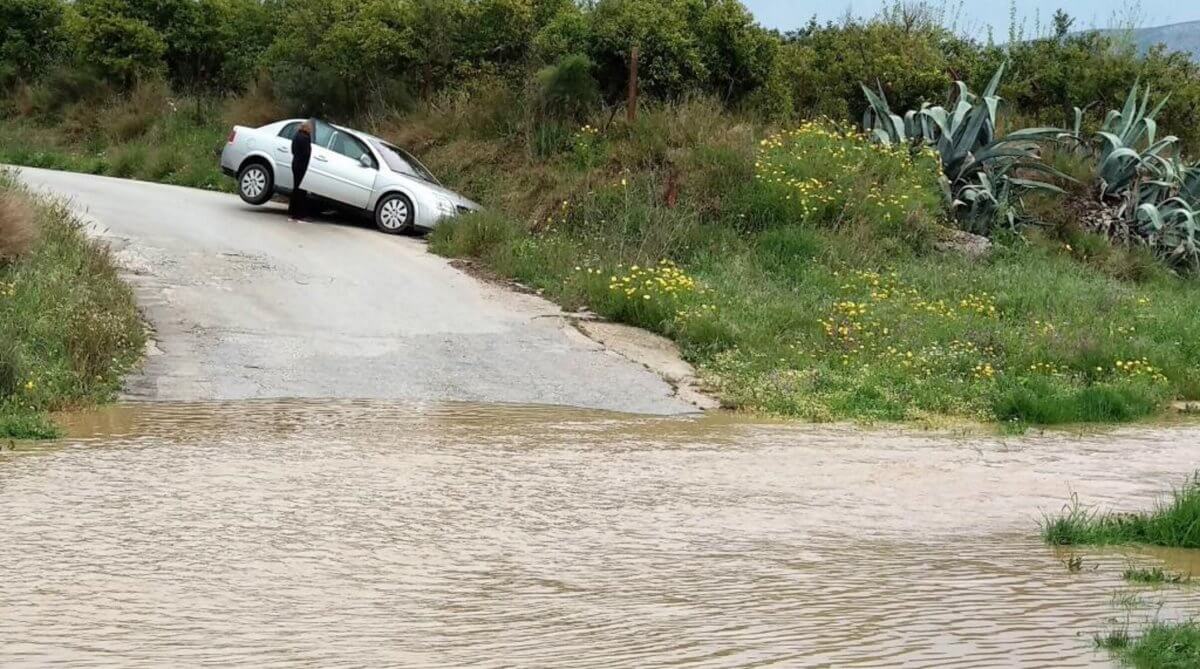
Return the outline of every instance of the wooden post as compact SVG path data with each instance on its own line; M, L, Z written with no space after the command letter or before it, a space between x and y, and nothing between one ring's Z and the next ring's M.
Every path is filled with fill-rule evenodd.
M638 94L639 94L638 88L639 84L638 77L639 49L639 45L634 45L631 50L630 61L630 70L627 107L628 120L632 123L636 121L637 117Z

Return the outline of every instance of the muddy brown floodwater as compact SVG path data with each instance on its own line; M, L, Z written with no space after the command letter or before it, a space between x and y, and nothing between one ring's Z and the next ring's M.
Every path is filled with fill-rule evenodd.
M1130 588L1119 577L1128 560L1196 570L1194 553L1083 552L1083 571L1069 573L1063 555L1038 543L1035 526L1041 511L1058 509L1073 489L1082 499L1139 509L1197 465L1199 428L1140 429L1094 436L958 437L789 426L723 417L648 418L552 409L341 402L123 406L72 419L71 439L0 455L0 665L163 667L194 665L476 667L1109 666L1090 638L1117 622L1200 613L1197 590ZM1122 609L1114 597L1134 592L1143 605Z

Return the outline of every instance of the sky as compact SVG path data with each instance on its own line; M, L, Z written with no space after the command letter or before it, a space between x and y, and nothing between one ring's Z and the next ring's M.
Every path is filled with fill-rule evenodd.
M1032 32L1036 16L1040 13L1042 26L1046 26L1055 9L1061 7L1077 19L1076 28L1112 28L1114 12L1120 16L1134 15L1136 24L1141 28L1200 19L1200 3L1195 0L1052 0L1016 0L1017 11L1026 21L1026 32ZM786 30L803 26L814 14L821 22L843 18L849 9L856 16L870 16L877 12L886 0L743 0L764 26ZM1010 2L1003 0L933 0L930 4L960 9L959 29L981 38L991 24L996 36L1006 36L1009 29Z

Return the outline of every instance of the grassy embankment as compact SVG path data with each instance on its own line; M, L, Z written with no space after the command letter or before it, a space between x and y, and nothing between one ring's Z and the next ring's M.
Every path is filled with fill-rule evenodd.
M1123 664L1138 669L1192 669L1200 665L1200 623L1176 623L1156 622L1136 636L1132 636L1125 631L1118 631L1096 640L1099 646L1108 650Z
M221 104L214 99L171 96L162 83L149 83L134 89L130 95L113 97L104 102L89 100L36 120L34 115L15 115L0 122L0 163L129 178L214 190L233 191L233 183L222 175L215 158L229 129L221 117Z
M675 339L727 406L816 420L909 421L948 416L1025 424L1128 421L1156 414L1172 400L1197 397L1200 348L1189 335L1200 322L1200 297L1193 282L1168 275L1142 250L1116 247L1066 221L1000 240L992 256L981 262L934 250L948 230L932 158L909 159L817 124L776 134L694 103L651 110L632 126L618 123L601 133L586 128L563 140L564 151L545 156L535 136L531 151L480 132L479 111L443 108L398 122L393 133L420 150L451 182L491 204L494 211L438 230L431 240L435 252L477 259L499 273L537 288L568 307L587 306L603 316L655 330Z
M1169 275L1149 254L1082 233L1069 219L999 239L993 254L978 262L934 248L949 231L933 159L891 152L819 123L780 133L727 113L706 100L650 107L632 124L598 115L584 128L539 121L515 92L487 89L439 96L412 113L374 117L357 123L414 149L448 184L482 201L490 211L441 228L430 240L435 253L478 260L496 273L532 286L567 307L588 307L600 315L660 332L675 340L728 407L815 420L898 421L984 420L1016 425L1130 421L1160 414L1173 400L1200 399L1200 292L1193 281ZM12 120L0 125L8 160L205 186L217 181L213 151L226 133L215 111L199 123L187 106L142 103L102 117L94 140L68 139L62 128ZM161 113L143 117L145 107Z
M1150 513L1118 513L1098 511L1085 507L1075 500L1058 515L1046 517L1042 525L1042 536L1047 543L1060 546L1075 545L1101 545L1144 544L1168 547L1195 549L1200 548L1200 473L1172 492L1169 499L1159 503Z
M1123 513L1101 512L1085 508L1076 500L1059 515L1045 518L1042 528L1043 539L1051 545L1099 545L1142 544L1193 549L1200 548L1200 475L1172 492L1169 500L1160 503L1153 511L1146 513ZM1124 627L1097 639L1097 643L1126 665L1142 669L1187 668L1200 666L1200 623L1193 621L1179 622L1157 621L1135 637ZM1167 585L1191 583L1191 575L1170 573L1159 568L1142 569L1129 568L1124 574L1127 581L1153 585Z
M130 290L119 278L106 248L87 238L79 222L63 204L34 197L17 185L12 174L0 172L0 438L44 438L56 436L58 430L46 415L51 411L108 400L118 391L122 374L138 360L145 334Z

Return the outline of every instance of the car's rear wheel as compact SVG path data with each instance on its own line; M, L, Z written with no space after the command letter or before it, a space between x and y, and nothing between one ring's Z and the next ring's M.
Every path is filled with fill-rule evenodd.
M399 234L411 232L414 228L415 212L411 200L405 195L398 193L391 193L383 197L376 206L375 215L375 222L378 229L389 234Z
M243 166L238 175L238 191L240 196L246 203L254 205L261 205L265 203L272 197L274 190L273 176L270 169L265 165L255 162Z

